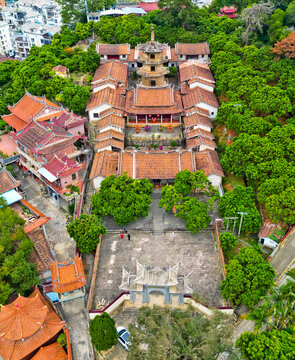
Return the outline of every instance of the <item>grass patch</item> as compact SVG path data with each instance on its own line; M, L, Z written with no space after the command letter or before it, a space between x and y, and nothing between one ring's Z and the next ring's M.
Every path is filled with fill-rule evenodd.
M230 174L223 179L223 185L227 192L228 191L232 191L232 189L239 185L244 186L245 186L244 180L236 175Z

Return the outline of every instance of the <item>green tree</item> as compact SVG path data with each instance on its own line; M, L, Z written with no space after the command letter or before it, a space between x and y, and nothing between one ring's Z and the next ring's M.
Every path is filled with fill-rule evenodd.
M182 203L176 206L177 211L175 216L180 218L186 222L186 228L193 233L198 232L205 229L210 222L211 221L210 217L207 212L207 204L203 202L199 202L196 198L185 197Z
M130 332L131 346L126 360L144 359L147 360L161 360L165 359L169 360L180 359L216 359L220 354L227 353L229 360L238 359L238 358L231 342L231 329L232 323L231 319L220 313L216 313L213 317L209 319L199 314L192 309L185 311L168 307L162 307L154 306L153 308L147 307L140 308L137 320L138 328L133 325L129 326Z
M174 206L181 204L183 200L183 196L176 190L175 186L171 185L166 185L166 186L162 188L161 197L161 201L160 199L159 206L160 208L164 207L166 211L167 212L173 210Z
M237 245L237 237L231 233L230 232L220 233L220 244L223 251L226 254Z
M73 222L67 225L67 230L70 236L76 241L78 250L83 253L90 253L95 250L99 241L99 235L107 233L107 229L102 225L102 219L94 215L90 214L90 215L83 214Z
M243 233L249 232L253 233L257 233L261 226L261 218L259 213L256 207L254 199L254 193L252 187L246 187L238 185L231 191L226 192L224 196L220 199L219 204L219 208L220 214L223 218L230 217L234 217L239 216L237 212L243 212L248 214L243 216L243 221L241 231Z
M109 215L113 216L115 222L119 225L125 225L133 221L136 221L138 216L144 217L148 216L151 202L151 196L153 185L147 179L135 180L125 174L117 177L112 175L102 181L99 193L93 194L91 201L93 209L93 213L101 216L105 216Z
M226 275L225 280L222 281L221 290L224 298L230 300L233 305L243 304L251 307L258 303L261 298L266 295L267 291L272 285L275 272L268 262L266 262L260 254L253 248L246 247L241 249L238 255L226 265Z
M265 359L280 360L284 359L286 360L290 360L294 359L295 353L295 340L287 331L281 331L273 330L269 332L265 331L258 334L254 334L250 332L245 332L241 335L237 341L236 345L241 351L245 358L251 360L258 360Z
M118 336L114 320L110 316L108 313L104 312L100 316L96 315L94 319L90 321L89 329L90 331L91 341L94 345L97 351L104 351L109 349L118 342Z

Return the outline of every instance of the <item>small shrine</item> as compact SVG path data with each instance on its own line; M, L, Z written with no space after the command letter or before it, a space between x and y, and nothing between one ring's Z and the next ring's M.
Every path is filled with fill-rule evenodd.
M83 267L82 258L77 256L76 258L67 261L61 262L53 262L51 267L52 279L52 284L53 290L58 296L58 301L62 302L85 296L85 288L86 280L84 271Z
M136 274L132 274L123 267L122 270L122 281L119 287L120 290L130 291L130 303L135 303L139 306L143 304L172 305L176 306L184 304L184 294L191 294L193 291L189 283L189 276L193 273L183 274L179 274L179 263L171 267L155 267L145 266L136 261Z
M219 17L226 16L232 19L237 17L237 13L236 15L237 9L233 6L225 6L222 8L220 8L220 12L219 15L218 13Z

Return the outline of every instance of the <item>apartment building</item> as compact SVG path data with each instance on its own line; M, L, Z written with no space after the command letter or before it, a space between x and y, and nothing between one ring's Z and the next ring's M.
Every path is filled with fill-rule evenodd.
M13 46L12 45L9 28L8 24L2 21L0 21L0 54L3 55L12 55Z

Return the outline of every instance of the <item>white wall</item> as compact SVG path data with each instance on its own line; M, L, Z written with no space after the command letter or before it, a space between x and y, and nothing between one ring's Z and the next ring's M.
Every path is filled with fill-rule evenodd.
M92 90L93 93L97 92L103 89L108 87L114 89L115 89L115 85L113 84L108 83L106 84L99 85L99 82L98 84L94 84Z
M222 182L222 177L218 175L209 175L208 178L209 181L211 182L214 187L214 188L218 189Z
M0 21L0 54L4 55L5 54L6 54L13 49L10 33L9 26L7 23Z
M100 113L104 111L113 108L108 104L103 104L101 105L96 107L90 110L89 111L88 113L89 119L91 122L100 120L100 118L94 118L93 114L96 113L100 114Z
M211 92L215 91L214 90L214 87L200 82L199 83L196 79L196 81L190 84L189 86L191 89L197 87L199 87Z
M199 103L195 105L197 106L204 109L208 110L210 115L209 114L209 118L211 118L211 119L215 118L217 114L218 108L212 106L202 102Z

